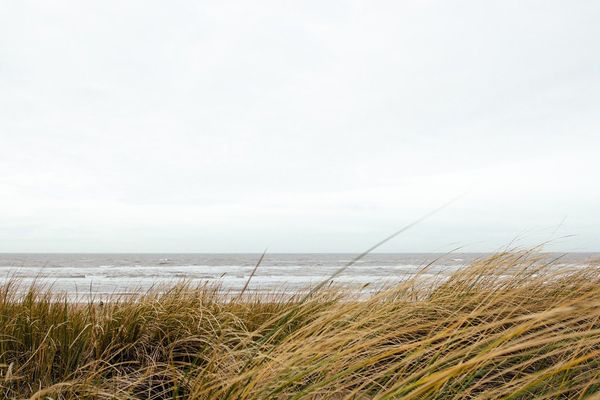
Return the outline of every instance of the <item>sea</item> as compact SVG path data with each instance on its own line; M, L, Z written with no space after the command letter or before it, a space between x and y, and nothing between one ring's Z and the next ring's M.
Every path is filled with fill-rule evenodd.
M93 295L98 296L127 295L149 290L161 290L182 281L192 286L215 285L228 294L239 292L248 282L247 292L279 292L292 293L304 290L326 280L335 272L355 258L357 254L266 254L249 283L248 280L262 254L18 254L0 253L0 285L9 281L16 282L23 288L36 283L57 292L64 292L70 295ZM359 260L333 279L335 284L351 287L376 289L408 278L427 266L426 274L433 276L444 276L488 255L487 253L452 253L448 254L428 253L372 253ZM598 262L600 253L547 253L546 259L557 259L556 265L580 266Z

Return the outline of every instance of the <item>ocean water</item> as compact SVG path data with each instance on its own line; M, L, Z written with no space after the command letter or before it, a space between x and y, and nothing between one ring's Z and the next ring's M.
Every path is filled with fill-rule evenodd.
M184 280L193 285L217 284L225 291L234 293L242 288L261 255L259 254L11 254L0 254L0 284L10 279L17 279L24 287L35 281L52 286L53 290L67 292L71 295L98 295L127 294L171 284ZM335 283L339 285L374 288L400 281L414 274L426 265L433 263L427 270L428 275L437 276L448 274L476 260L489 255L484 253L456 253L450 254L420 253L382 254L378 253L368 255L335 278ZM248 291L280 291L292 293L319 283L354 258L356 254L267 254L250 283ZM584 265L600 258L598 253L569 253L565 254L548 254L548 258L560 257L559 265Z

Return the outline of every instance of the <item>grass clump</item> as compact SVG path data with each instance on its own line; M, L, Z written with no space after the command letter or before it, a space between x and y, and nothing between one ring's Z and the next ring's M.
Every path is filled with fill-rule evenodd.
M451 275L448 279L419 275L363 299L333 288L322 289L304 297L246 295L233 298L224 296L215 288L178 285L168 290L112 299L102 304L68 302L67 297L33 285L24 296L13 282L0 287L0 392L4 398L67 399L421 399L569 399L600 398L600 270L593 266L564 270L529 253L505 253L481 260Z

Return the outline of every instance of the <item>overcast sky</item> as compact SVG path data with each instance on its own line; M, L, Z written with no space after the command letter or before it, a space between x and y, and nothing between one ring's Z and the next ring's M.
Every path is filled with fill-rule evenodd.
M600 251L600 2L596 1L222 1L42 1L1 1L0 6L0 252L244 252L322 252L359 251L459 194L465 194L450 206L383 247L382 251L446 251L461 245L464 251L496 251L512 242L525 247L552 240L546 249L561 251Z

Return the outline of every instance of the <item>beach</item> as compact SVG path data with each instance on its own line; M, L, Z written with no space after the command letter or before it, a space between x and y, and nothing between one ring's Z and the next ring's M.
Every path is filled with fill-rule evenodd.
M336 285L319 286L292 296L249 292L230 297L211 285L197 288L182 284L125 296L114 295L111 301L90 297L87 302L70 302L68 294L33 285L20 294L10 282L0 285L0 392L6 398L59 399L378 399L465 399L594 398L600 384L600 271L597 266L559 267L552 260L532 252L494 254L457 270L436 285L418 274L363 298Z

